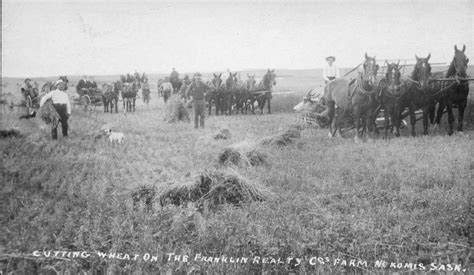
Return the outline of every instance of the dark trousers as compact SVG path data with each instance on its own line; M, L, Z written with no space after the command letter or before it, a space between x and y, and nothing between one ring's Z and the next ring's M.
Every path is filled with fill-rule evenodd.
M199 123L202 129L204 127L205 111L206 103L204 99L193 100L194 118L194 124L195 128L198 128L198 122L201 122Z
M333 80L337 77L327 77L331 82ZM325 81L325 85L326 84L330 81Z
M62 135L65 137L69 136L68 135L68 122L67 105L65 104L53 104L53 105L60 117L60 121L62 128ZM53 125L52 132L52 137L53 139L57 139L57 126L59 125Z

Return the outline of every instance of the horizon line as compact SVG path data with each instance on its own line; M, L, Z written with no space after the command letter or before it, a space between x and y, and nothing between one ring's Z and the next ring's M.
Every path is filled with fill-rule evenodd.
M23 75L19 75L7 76L2 74L2 78L54 78L61 75L27 76ZM98 74L75 73L73 74L66 74L66 76L80 76L84 75L101 77L102 76L118 76L125 75L122 73ZM314 67L312 68L298 68L294 69L286 68L273 68L275 71L282 70L292 71L319 70L323 69L323 67ZM211 70L209 71L197 71L189 72L189 71L178 73L182 75L191 74L198 72L205 74L210 74L214 73L225 72L225 70ZM268 68L245 68L238 70L229 70L232 72L240 72L253 71L268 70ZM140 74L144 73L148 75L166 75L170 72L155 72L149 73L143 72L139 72ZM450 64L443 62L436 62L430 65L435 66L446 66ZM360 65L349 67L343 66L338 68L343 70L348 69L352 69ZM407 64L404 66L412 66L415 64ZM128 72L132 74L132 72Z

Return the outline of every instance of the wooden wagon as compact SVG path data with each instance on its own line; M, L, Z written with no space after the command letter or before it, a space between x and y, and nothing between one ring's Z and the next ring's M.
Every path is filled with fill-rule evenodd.
M84 111L91 110L93 109L90 107L94 107L99 106L103 104L102 97L102 93L100 89L98 88L88 88L90 89L83 88L85 89L77 90L77 95L78 93L79 97L74 99L74 103L82 106Z

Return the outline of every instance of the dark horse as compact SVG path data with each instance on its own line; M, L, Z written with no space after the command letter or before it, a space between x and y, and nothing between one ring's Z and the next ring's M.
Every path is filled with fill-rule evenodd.
M387 62L387 68L385 76L379 83L379 100L384 110L385 122L385 138L389 137L388 136L388 131L390 124L395 128L395 136L399 137L400 135L401 114L403 110L401 108L401 100L404 93L406 91L403 86L400 79L401 76L399 63L393 63L389 64Z
M403 96L402 101L401 110L408 108L410 116L411 128L411 135L416 136L415 126L416 122L415 110L422 109L423 113L423 134L428 135L428 120L430 111L434 109L436 102L434 95L434 89L429 87L429 82L431 75L431 65L429 64L430 54L425 58L419 58L415 55L416 59L416 63L410 79L409 77L404 81L404 85L406 88L406 95Z
M241 114L247 114L248 109L250 106L249 102L253 102L253 95L252 91L253 91L256 85L255 84L255 76L246 75L248 76L248 78L246 82L236 79L235 80L236 91L234 96L235 100L235 105L237 114L240 111ZM253 108L252 111L254 112Z
M455 103L458 107L458 123L457 132L463 132L463 123L464 111L466 107L469 90L469 84L467 80L457 80L450 88L446 89L445 93L440 94L438 111L437 112L435 123L436 128L440 123L445 106L447 108L449 129L448 127L448 135L453 135L453 126L454 118L452 108ZM457 78L459 77L464 78L468 77L466 72L469 60L465 54L466 48L464 44L462 50L458 50L457 46L454 47L455 53L445 77L448 78Z
M138 92L138 88L136 84L135 86L134 83L122 83L122 87L121 94L123 102L125 112L135 111L135 107L136 97Z
M373 130L377 131L375 124L375 120L377 113L380 108L380 105L377 99L378 86L376 82L376 78L379 67L376 63L375 57L369 57L366 52L363 67L363 72L360 72L357 78L351 81L345 78L339 78L329 82L325 88L324 101L327 106L327 112L329 127L329 136L334 137L337 131L341 132L341 127L340 123L348 111L352 109L353 120L356 131L355 140L357 143L361 134L360 127L362 118L363 131L368 124L369 132Z
M222 103L223 101L222 108L223 112L227 115L231 115L232 113L232 108L234 103L235 95L237 87L236 88L237 82L237 73L229 73L231 74L227 77L226 82L224 86L224 91L222 95Z
M247 99L245 102L245 113L247 113L247 110L250 108L253 114L255 114L254 109L254 103L256 100L256 99L253 95L254 92L256 88L256 85L255 74L251 75L247 74L248 78L246 82L246 90L248 94Z
M235 107L236 114L240 110L242 114L244 111L244 109L247 99L252 95L248 92L246 83L242 81L237 78L237 73L232 74L232 72L227 79L226 82L226 86L230 87L228 91L232 100L231 102L226 102L229 104L233 107ZM230 115L232 109L231 107L229 110L228 109Z
M173 89L173 93L177 93L180 89L182 85L182 80L180 80L178 76L173 76L175 75L171 76L170 76L169 80L172 85Z
M113 108L115 105L115 112L118 113L118 96L120 92L121 88L121 83L118 81L113 84L105 83L102 86L102 99L104 106L104 112L108 112L113 113Z
M262 79L256 87L255 90L253 94L255 97L257 102L260 109L261 114L263 114L263 111L265 104L268 104L268 114L271 114L271 103L273 88L276 84L276 76L274 72L274 68L273 70L268 69L266 73Z
M224 111L222 107L223 101L223 95L222 97L223 90L222 83L221 74L218 75L214 73L213 75L213 79L209 82L209 86L210 86L214 88L206 94L206 99L208 103L208 109L209 115L211 115L211 111L213 104L215 107L215 113L216 117L221 111L221 115L223 111Z

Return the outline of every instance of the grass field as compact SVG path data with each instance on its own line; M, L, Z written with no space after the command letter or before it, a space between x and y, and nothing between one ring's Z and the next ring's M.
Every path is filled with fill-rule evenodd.
M296 122L297 115L291 113L291 108L309 88L319 85L319 79L313 80L311 72L293 72L290 76L277 79L277 92L292 91L296 93L274 96L274 115L261 115L212 116L206 119L206 129L195 130L190 123L167 124L163 121L165 106L154 92L149 106L139 101L136 113L103 114L102 107L87 113L76 107L71 117L69 138L52 142L49 129L39 119L19 120L17 110L2 109L2 129L18 129L24 137L1 139L2 161L0 272L26 274L64 272L94 274L190 274L285 274L289 273L308 274L391 272L410 272L408 267L379 268L375 266L376 261L422 264L430 269L429 264L461 264L463 269L468 269L469 248L472 244L473 200L474 139L473 125L469 124L464 135L446 136L444 129L429 136L408 137L355 144L351 138L327 139L327 130L301 129L301 137L284 147L264 146L258 143L263 138L281 133ZM224 205L215 210L198 211L194 206L160 206L158 198L170 185L186 181L204 172L216 170L234 172L273 194L272 199L238 206ZM218 155L234 143L257 149L268 156L269 166L225 166L218 163ZM260 263L209 263L196 258L196 254L215 257L268 257L272 259L295 257L303 260L298 266ZM81 251L140 255L137 260L103 258L99 256L83 258L34 256L33 251ZM101 126L112 123L115 129L126 134L125 143L120 146L109 144L105 138L96 138ZM144 186L156 190L150 210L142 200L138 208L134 207L132 193ZM15 93L15 79L3 79L1 93ZM229 129L233 136L228 140L215 140L212 135L223 129ZM167 253L190 256L189 262L169 260ZM344 265L342 260L368 261L357 268ZM145 254L156 256L155 261L142 258ZM324 263L311 261L320 256Z

